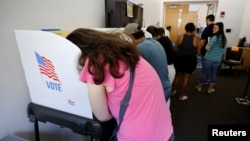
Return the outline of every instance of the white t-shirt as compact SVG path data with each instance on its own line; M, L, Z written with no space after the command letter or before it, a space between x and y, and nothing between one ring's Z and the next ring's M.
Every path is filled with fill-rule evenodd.
M165 36L168 36L170 39L170 34L169 30L165 29Z

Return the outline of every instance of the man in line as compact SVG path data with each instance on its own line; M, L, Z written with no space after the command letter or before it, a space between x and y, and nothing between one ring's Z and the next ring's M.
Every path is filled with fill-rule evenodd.
M213 29L215 18L216 17L212 14L208 15L206 17L206 22L207 26L203 31L201 35L201 52L202 62L202 66L204 65L204 58L206 51L206 49L205 48L208 42L209 38L211 38L213 35ZM205 81L209 81L210 78L208 77L210 77L208 73L207 80ZM202 69L205 68L203 67L202 67Z
M124 29L124 33L128 35L132 38L133 43L137 46L137 48L141 54L142 57L151 64L156 71L160 78L164 89L164 92L166 101L168 104L169 106L169 102L167 102L169 99L171 95L171 88L172 86L169 77L167 58L163 47L162 46L159 42L151 38L145 38L144 32L142 31L140 26L138 24L134 23L128 23Z
M167 26L165 32L165 36L168 36L170 39L171 26Z

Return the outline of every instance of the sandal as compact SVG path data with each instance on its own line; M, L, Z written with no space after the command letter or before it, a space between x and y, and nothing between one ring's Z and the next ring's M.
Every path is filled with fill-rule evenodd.
M201 87L202 86L198 85L194 88L199 92L201 92Z
M183 95L179 97L179 100L183 101L188 99L189 98L185 95Z
M208 88L207 93L209 93L210 94L215 92L215 89L213 88L209 89Z
M171 94L171 96L174 96L176 94L176 90L173 90Z

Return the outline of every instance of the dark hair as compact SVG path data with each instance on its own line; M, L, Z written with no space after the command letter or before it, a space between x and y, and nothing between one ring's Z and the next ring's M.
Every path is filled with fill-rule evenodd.
M171 30L171 26L167 26L166 29L170 31Z
M81 54L78 61L79 65L83 67L85 64L86 59L88 59L89 63L87 67L89 74L93 75L95 84L100 84L104 81L105 75L105 67L107 66L109 67L109 71L112 76L116 78L120 78L124 75L119 72L119 61L124 62L126 66L131 68L135 69L136 65L139 60L139 53L136 48L132 43L125 41L115 34L98 31L90 29L80 28L70 33L66 38L76 45L81 50Z
M147 31L152 34L153 38L155 35L156 27L152 25L150 26L148 26L146 30Z
M185 26L186 33L187 32L192 32L196 30L196 28L194 24L195 23L189 22L191 23L187 23Z
M215 21L215 16L212 14L208 15L206 17L207 20L213 21L211 22Z
M200 31L200 28L196 28L197 35Z
M240 47L244 47L245 45L246 40L247 42L246 37L242 37L244 38L240 38L237 46Z
M224 24L222 22L218 22L214 24L217 25L219 28L218 32L214 33L215 36L217 36L221 35L222 37L222 48L224 48L226 44L226 37L224 31Z
M157 27L159 28L156 28L155 34L157 35L155 36L160 36L158 35L163 36L165 35L165 29L161 27Z
M135 39L139 39L143 37L145 37L144 31L141 30L133 34L131 34Z
M147 27L146 31L147 31L152 34L153 37L158 36L158 35L163 36L165 33L165 29L161 27L156 27L152 25L148 27Z

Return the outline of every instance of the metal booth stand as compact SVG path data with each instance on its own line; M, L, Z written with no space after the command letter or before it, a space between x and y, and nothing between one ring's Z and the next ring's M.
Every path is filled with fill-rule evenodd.
M49 108L32 103L29 103L27 107L27 112L29 120L34 123L34 127L35 139L36 141L40 141L39 128L39 121L44 123L48 122L56 124L62 127L70 128L74 132L85 136L89 136L91 137L91 141L107 141L110 136L112 133L115 124L115 120L111 120L107 122L100 122L94 119L91 119L78 116L64 112Z
M246 85L243 95L243 98L239 98L237 97L235 98L238 103L240 104L249 105L248 110L249 113L250 111L250 101L248 99L248 95L247 94L250 81L250 69L249 67L247 75L248 79Z

